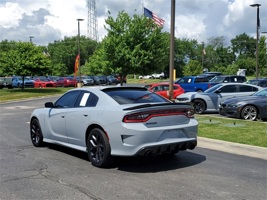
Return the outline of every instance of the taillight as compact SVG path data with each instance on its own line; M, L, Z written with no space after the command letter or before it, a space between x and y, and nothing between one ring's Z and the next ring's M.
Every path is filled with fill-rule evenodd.
M208 84L208 88L212 87L212 85L210 84Z
M159 110L144 112L135 113L129 114L125 116L124 117L122 121L126 123L136 123L145 122L154 117L170 116L175 115L183 115L189 118L193 118L194 116L194 112L191 108L190 110L186 109L175 109L171 110L167 109L168 110Z

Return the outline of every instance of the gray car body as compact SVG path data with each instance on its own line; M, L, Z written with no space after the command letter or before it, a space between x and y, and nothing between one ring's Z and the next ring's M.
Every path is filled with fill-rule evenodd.
M254 93L259 90L260 90L264 89L261 87L249 84L241 83L221 83L219 84L214 86L203 92L189 92L182 94L177 97L177 101L182 102L193 102L198 99L204 101L206 106L206 110L205 111L219 112L219 107L220 103L230 98L246 96L248 96ZM219 92L219 90L228 85L235 86L237 87L241 85L245 85L253 87L257 89L258 90L247 92L237 92L239 91L233 92L228 92L222 93L224 92ZM218 88L214 91L212 92L208 92L210 91L214 89L214 88Z
M253 106L257 109L258 113L257 119L258 118L263 119L267 119L267 88L266 88L262 90L253 94L253 95L240 98L232 98L225 101L220 104L220 114L225 116L237 118L241 118L241 114L244 107L249 106Z
M127 110L127 108L135 106L141 106L145 104L120 104L100 89L104 87L91 87L89 88L79 88L71 90L66 93L79 90L77 91L89 92L95 94L99 99L96 106L92 107L57 108L43 108L35 109L31 115L31 119L36 118L38 119L42 132L44 142L56 144L87 152L86 144L88 131L92 126L101 127L108 136L111 149L111 155L126 156L130 156L139 155L142 150L145 149L157 147L166 147L173 144L181 144L181 145L192 142L196 144L197 136L198 122L193 118L189 118L184 115L176 115L164 117L153 117L146 122L134 123L124 123L122 120L125 115L134 112L139 111L141 112L155 109L152 104L151 106ZM162 102L162 106L158 104L157 109L174 108L184 108L187 104L178 104L168 105ZM86 97L78 104L84 104Z

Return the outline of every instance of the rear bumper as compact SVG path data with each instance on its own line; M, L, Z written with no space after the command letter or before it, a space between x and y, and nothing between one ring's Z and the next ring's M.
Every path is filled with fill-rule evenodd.
M182 150L186 150L188 149L193 150L197 145L197 141L196 139L192 139L194 140L181 142L168 144L144 147L138 151L136 155L141 156L149 156L166 154L171 153L175 153Z

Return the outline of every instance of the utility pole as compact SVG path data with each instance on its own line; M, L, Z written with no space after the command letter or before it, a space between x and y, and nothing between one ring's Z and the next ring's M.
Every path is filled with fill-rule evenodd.
M78 65L79 79L78 88L82 87L81 80L81 74L80 59L81 59L80 52L80 21L82 21L85 19L77 19L78 23L78 54L79 58L78 61Z
M172 100L173 98L173 86L174 68L174 37L175 19L175 0L171 0L171 24L170 31L171 29L170 40L170 59L169 76L169 99Z

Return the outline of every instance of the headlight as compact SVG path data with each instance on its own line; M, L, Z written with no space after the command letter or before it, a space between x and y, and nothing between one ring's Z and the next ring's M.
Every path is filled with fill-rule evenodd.
M231 108L236 108L240 106L242 104L229 104L228 107Z
M185 97L181 97L176 99L179 101L189 101L189 98Z

